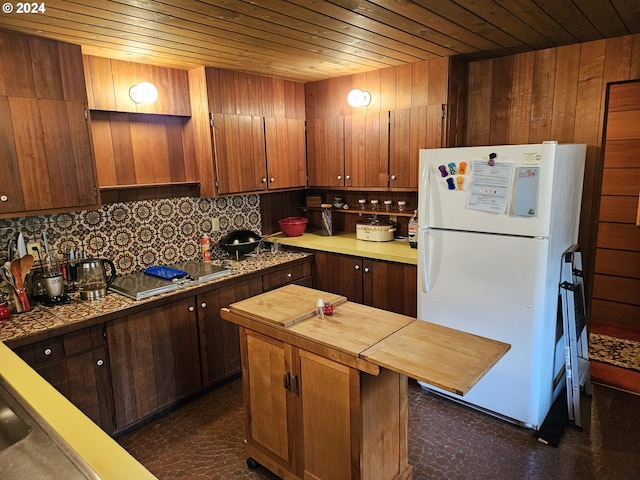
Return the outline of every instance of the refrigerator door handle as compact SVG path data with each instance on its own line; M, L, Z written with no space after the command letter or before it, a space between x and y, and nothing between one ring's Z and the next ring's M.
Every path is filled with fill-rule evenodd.
M422 287L423 293L428 293L430 288L429 283L429 227L421 231L422 236L419 240L419 254L422 255L422 267L421 271L422 277Z

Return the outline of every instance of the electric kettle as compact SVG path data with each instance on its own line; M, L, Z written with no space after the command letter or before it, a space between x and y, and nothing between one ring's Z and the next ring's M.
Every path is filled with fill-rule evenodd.
M116 278L116 270L112 261L104 258L90 258L79 261L77 267L77 287L80 294L80 298L84 300L95 300L103 297L107 294L107 289ZM105 263L109 268L109 275L106 274Z

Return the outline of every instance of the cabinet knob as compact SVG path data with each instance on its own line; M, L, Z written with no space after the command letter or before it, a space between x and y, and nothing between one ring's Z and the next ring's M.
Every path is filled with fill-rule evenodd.
M273 177L272 178L271 176L270 181L272 184L275 180L275 178Z
M44 355L48 356L52 354L52 352L51 348L46 348L44 351Z
M263 177L262 179L262 183L266 183L267 180L266 177Z
M206 302L202 302L201 305L202 308L206 308L207 307L207 303Z
M192 312L196 309L192 306L189 306L188 308L189 312Z
M350 180L351 179L350 175L347 175L346 178L346 180Z
M1 197L0 195L0 200L3 202L7 202L8 200L8 196L4 195L2 195Z
M391 180L396 180L397 177L395 175L391 175Z
M359 265L355 265L355 270L359 270L360 268L360 266Z
M369 272L369 268L367 267L365 267L364 270L365 273L368 273Z
M292 274L291 273L287 273L287 278L290 278L288 279L292 278Z
M104 364L104 360L100 359L96 362L97 367L98 366L103 366Z
M342 176L340 175L338 175L337 178L338 180L342 180Z

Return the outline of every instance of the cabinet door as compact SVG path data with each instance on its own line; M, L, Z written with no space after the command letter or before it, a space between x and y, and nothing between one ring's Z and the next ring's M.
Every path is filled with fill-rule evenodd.
M36 371L55 388L87 416L108 433L112 433L114 429L113 419L114 413L113 399L106 348L102 347L94 350L37 368Z
M352 432L351 413L352 403L358 396L359 374L354 370L325 358L300 350L300 395L302 403L302 424L304 452L303 460L304 472L302 478L325 479L352 479L351 463L352 459L352 450L351 437L358 438L359 432Z
M4 147L0 160L0 169L5 177L0 188L0 217L19 212L39 212L74 207L94 207L98 205L95 166L86 115L86 96L80 46L8 33L0 33L0 70L6 72L0 98L0 144Z
M267 166L268 189L280 189L306 186L306 160L305 127L304 120L294 119L266 117L265 122L265 131Z
M388 111L346 116L344 121L345 139L345 187L387 187L389 175L389 144Z
M428 111L427 106L416 107L396 110L390 112L389 170L390 178L389 187L397 187L418 188L419 149L436 148L442 144L439 136L435 139L429 137L429 133L436 134L442 130L430 131L427 117Z
M358 257L322 252L316 252L313 273L313 284L316 289L346 296L348 300L359 303L363 303L362 259Z
M332 117L307 120L308 183L310 187L341 187L345 185L344 126L343 117Z
M282 342L258 333L241 329L243 362L242 362L245 405L247 414L246 433L249 454L254 455L263 463L265 458L287 471L292 472L296 471L295 434L295 410L293 404L295 393L291 393L291 383L297 371L292 363L293 347ZM271 471L279 470L269 465Z
M262 117L246 115L235 115L217 113L213 115L213 147L215 155L216 174L219 194L263 191L267 189L265 141L263 119Z
M201 382L198 343L197 316L193 298L188 298L111 321L107 323L107 337L111 368L117 429L123 428L174 403L178 400L200 390Z
M363 263L363 303L378 308L414 317L417 315L417 266L365 259Z
M205 387L236 374L241 370L239 337L237 325L222 319L220 315L220 309L233 303L262 293L262 285L259 277L236 284L221 288L199 295L197 299L198 307L198 322L203 385Z

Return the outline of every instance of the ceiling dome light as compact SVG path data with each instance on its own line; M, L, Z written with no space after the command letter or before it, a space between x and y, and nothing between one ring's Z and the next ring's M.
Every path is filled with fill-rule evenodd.
M148 82L143 82L139 84L132 86L129 91L129 95L132 101L136 103L152 103L156 101L158 97L158 91L156 87L152 83Z
M347 101L351 107L363 107L369 105L371 101L371 96L369 92L363 91L359 89L354 89L349 92L347 97Z

